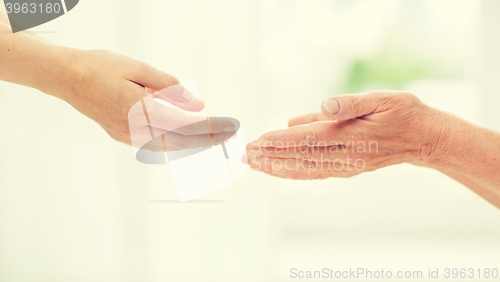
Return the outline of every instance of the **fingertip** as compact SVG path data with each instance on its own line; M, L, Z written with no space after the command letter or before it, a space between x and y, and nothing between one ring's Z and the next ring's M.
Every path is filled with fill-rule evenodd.
M246 145L246 151L249 151L256 147L258 147L257 144L257 140L254 140L252 141Z
M248 156L249 155L245 154L241 157L243 158L241 159L243 163L248 165L249 163Z
M294 118L288 121L288 127L292 127L298 124L297 119L298 118Z

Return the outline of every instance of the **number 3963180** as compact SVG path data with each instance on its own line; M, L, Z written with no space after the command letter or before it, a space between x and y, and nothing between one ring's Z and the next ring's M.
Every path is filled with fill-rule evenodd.
M16 14L20 13L27 14L46 13L50 14L51 13L56 13L56 14L60 13L62 8L61 4L57 3L51 4L53 3L42 3L38 4L34 3L5 3L7 14L16 13Z

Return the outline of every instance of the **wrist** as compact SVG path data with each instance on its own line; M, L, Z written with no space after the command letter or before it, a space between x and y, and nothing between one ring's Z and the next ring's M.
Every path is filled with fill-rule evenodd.
M441 161L446 158L448 145L446 144L446 140L448 140L451 134L451 131L448 125L449 123L447 114L423 104L424 108L420 111L424 114L422 119L415 119L419 121L414 127L412 132L421 132L412 138L419 141L418 143L419 153L417 157L408 162L415 165L434 168L440 165Z
M427 158L424 158L422 162L428 167L439 169L448 168L452 167L456 156L459 156L462 149L459 141L467 131L467 125L460 119L450 114L435 109L431 109L435 112L430 116L433 120L428 131L430 139L428 142L430 145L430 149Z
M40 74L35 88L49 95L68 101L74 90L74 85L77 79L79 64L77 63L79 50L62 46L47 44L46 52L39 63L39 70Z

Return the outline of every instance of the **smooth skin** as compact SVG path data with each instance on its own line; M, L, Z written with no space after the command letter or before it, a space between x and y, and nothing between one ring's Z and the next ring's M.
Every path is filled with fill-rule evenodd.
M150 144L145 148L156 151L167 150L178 150L209 146L216 142L227 139L234 134L234 123L224 119L212 120L210 125L200 126L200 116L187 114L179 109L195 112L203 111L204 105L179 83L178 79L151 66L123 55L103 50L80 50L52 44L31 34L23 32L13 34L4 16L0 21L0 80L35 88L47 94L61 99L67 102L80 112L98 123L113 139L130 145L145 144L151 139L150 126L157 135L168 134L164 144ZM147 108L148 118L156 122L150 125L145 120L135 119L137 111L128 113L134 105L140 105L145 101ZM161 99L176 107L165 107L154 99ZM132 142L131 131L134 132L134 142Z
M437 169L465 185L500 209L500 133L468 122L460 118L427 106L411 93L392 91L372 91L364 93L344 95L325 100L321 106L322 112L300 117L290 120L288 129L274 131L264 134L257 140L247 145L247 156L243 159L254 169L277 177L302 180L335 177L351 177L361 173L400 163L408 163Z

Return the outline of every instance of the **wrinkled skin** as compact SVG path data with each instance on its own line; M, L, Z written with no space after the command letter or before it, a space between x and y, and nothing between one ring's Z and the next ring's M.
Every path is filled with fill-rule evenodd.
M373 171L383 167L406 162L427 162L439 157L437 144L441 134L441 124L443 120L439 112L427 106L410 93L390 91L375 91L365 93L339 96L331 99L340 103L340 111L332 115L325 107L325 102L322 107L323 113L312 114L292 119L289 123L289 128L266 133L257 140L247 145L247 162L252 168L274 176L293 179L324 179L330 177L351 177L367 171Z

